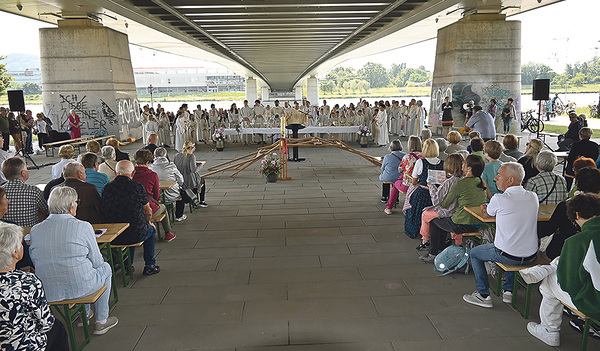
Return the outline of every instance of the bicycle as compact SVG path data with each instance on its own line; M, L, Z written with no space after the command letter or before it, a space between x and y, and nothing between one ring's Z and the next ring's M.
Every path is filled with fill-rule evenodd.
M525 112L521 112L521 131L527 130L532 133L537 133L543 131L545 126L542 120L535 117L534 116L535 111L536 110L532 109Z

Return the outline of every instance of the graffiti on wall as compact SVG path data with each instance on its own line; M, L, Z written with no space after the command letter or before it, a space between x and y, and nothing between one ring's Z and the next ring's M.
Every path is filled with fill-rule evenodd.
M112 103L110 99L93 98L89 95L72 93L72 94L63 93L57 95L59 100L51 101L45 104L45 110L60 131L65 131L69 130L69 126L68 117L71 110L75 110L81 120L81 124L82 134L98 136L103 136L111 134L115 134L122 138L133 137L137 137L141 133L142 127L138 110L138 103L136 98L126 98L118 99Z
M442 85L432 89L431 100L430 112L429 117L429 125L440 125L441 117L441 107L444 101L445 101L445 97L449 97L452 102L452 98L453 100L452 87L452 84Z
M461 82L457 83L441 85L432 87L431 104L430 125L439 125L441 120L441 106L446 96L450 97L453 104L453 114L455 125L461 126L464 121L462 106L472 100L474 101L475 105L480 105L487 111L492 99L496 99L499 111L507 102L508 98L512 97L517 111L517 119L513 123L515 129L520 120L520 92L515 91L511 91L509 84L500 84L496 83L486 84L471 84ZM502 128L497 126L502 122L498 114L496 121L497 128Z

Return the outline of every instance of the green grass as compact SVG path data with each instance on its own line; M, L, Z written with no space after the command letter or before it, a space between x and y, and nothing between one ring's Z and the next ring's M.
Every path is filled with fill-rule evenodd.
M600 92L600 84L585 84L580 86L576 86L568 85L568 93L593 93ZM551 95L558 93L559 94L565 94L565 85L559 86L555 85L551 85L550 90ZM521 90L521 94L532 94L532 85L522 85Z
M543 132L549 132L561 134L567 133L566 132L568 128L567 126L553 125L545 124Z

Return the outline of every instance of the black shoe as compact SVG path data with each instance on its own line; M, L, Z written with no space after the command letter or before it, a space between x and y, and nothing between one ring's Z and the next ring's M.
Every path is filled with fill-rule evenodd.
M584 325L585 322L581 319L576 319L578 320L570 320L569 323L570 327L580 333L583 333ZM595 339L600 339L600 333L597 331L600 329L598 325L597 325L593 323L590 327L588 332L590 337L594 338Z
M199 203L200 208L201 207L204 208L208 207L208 204L206 202L202 201Z
M129 275L130 274L129 270L127 266L125 266L125 271L126 275ZM131 266L131 273L135 272L135 267L133 266Z
M156 274L160 272L160 267L155 265L154 267L145 267L143 272L144 273L142 274L147 276Z
M382 203L387 203L388 201L388 199L384 197L382 197L381 200Z
M428 250L430 246L430 242L429 241L425 243L421 243L418 247L417 245L416 250L421 251Z

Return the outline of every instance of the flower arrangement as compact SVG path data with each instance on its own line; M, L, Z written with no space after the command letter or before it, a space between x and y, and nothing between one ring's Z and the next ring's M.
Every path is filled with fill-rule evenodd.
M237 133L239 134L241 131L241 125L239 123L235 123L234 127Z
M212 140L216 142L217 141L224 141L225 139L225 133L223 128L220 128L216 129L212 136Z
M261 164L258 172L266 176L278 176L281 171L283 162L281 162L278 153L273 153L271 154L265 155L261 161Z
M360 126L359 131L357 133L362 137L366 137L371 136L370 129L366 125L364 126Z

